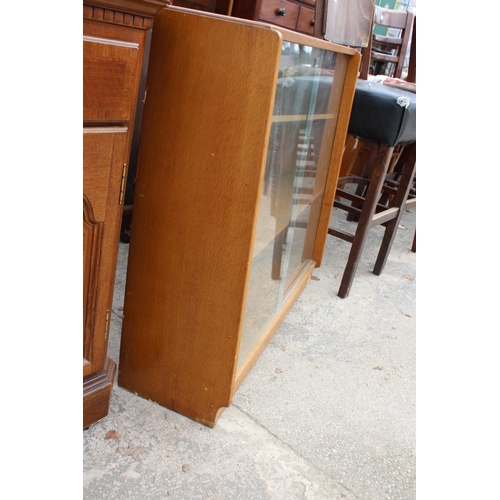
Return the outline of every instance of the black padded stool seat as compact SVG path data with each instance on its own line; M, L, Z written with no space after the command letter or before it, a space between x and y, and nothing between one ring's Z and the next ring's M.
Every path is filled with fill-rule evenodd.
M363 138L368 139L391 146L412 143L416 141L416 94L384 85L363 80L358 80L349 124L348 133Z
M330 227L328 233L349 242L352 246L338 293L339 297L344 298L348 296L370 228L379 225L385 225L385 232L373 272L380 276L386 262L404 209L416 205L416 197L409 197L415 174L416 164L416 94L365 80L358 80L351 115L348 133L374 145L361 176L351 175L339 178L334 207L346 211L357 219L356 232L352 234ZM385 184L390 163L396 146L404 146L405 154L401 154L397 168L399 178L392 188ZM358 188L355 193L344 188L350 184L357 184ZM387 204L381 202L381 196L384 191L391 193L384 198L390 200Z

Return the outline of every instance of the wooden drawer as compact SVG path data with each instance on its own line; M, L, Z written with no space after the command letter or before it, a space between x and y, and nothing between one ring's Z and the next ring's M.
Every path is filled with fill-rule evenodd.
M316 0L298 0L301 1L303 3L310 5L314 7L316 6Z
M129 120L134 110L133 104L136 98L136 71L139 55L139 44L135 43L92 36L83 36L83 117L85 122L125 122Z
M259 16L259 20L270 22L288 29L295 30L299 14L300 6L284 0L263 0L260 10Z
M315 10L302 6L301 6L298 18L296 30L303 33L310 35L314 35L315 14Z

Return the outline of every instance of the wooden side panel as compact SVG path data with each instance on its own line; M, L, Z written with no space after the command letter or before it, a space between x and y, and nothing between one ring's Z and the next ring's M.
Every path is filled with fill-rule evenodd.
M207 425L214 426L220 410L231 402L239 339L261 186L281 48L281 35L274 30L167 8L156 17L151 50L147 99L145 107L134 204L134 221L131 236L120 358L119 385Z

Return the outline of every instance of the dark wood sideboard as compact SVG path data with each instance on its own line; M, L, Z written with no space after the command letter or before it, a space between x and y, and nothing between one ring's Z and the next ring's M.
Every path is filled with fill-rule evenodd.
M128 165L145 44L151 30L155 14L166 5L167 0L91 0L83 2L83 270L84 274L83 301L83 428L87 427L107 415L117 365L107 355L107 346L110 324L118 243Z

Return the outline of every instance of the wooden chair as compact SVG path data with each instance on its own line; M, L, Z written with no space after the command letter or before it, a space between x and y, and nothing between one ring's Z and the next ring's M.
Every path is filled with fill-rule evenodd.
M373 68L372 74L380 74L380 66L389 63L393 65L389 75L395 78L402 78L402 74L404 65L410 44L412 30L415 17L412 12L393 10L375 6L373 27L380 26L389 29L400 30L400 35L396 37L392 36L384 36L373 33L366 48L362 50L362 60L359 78L365 81L370 73L370 68Z
M362 50L363 58L351 115L346 144L338 182L334 208L347 211L347 219L357 223L355 233L351 234L334 227L329 228L329 234L350 242L352 246L338 292L338 297L345 298L349 294L369 231L373 226L384 225L385 231L373 271L377 276L382 273L392 246L402 216L405 210L416 205L415 177L416 173L416 94L376 83L366 82L374 48L370 42L366 50ZM375 6L374 24L384 23L388 27L395 27L402 30L400 39L391 38L398 50L396 51L393 77L400 78L409 43L409 38L412 33L408 75L416 84L416 20L414 14L403 11L393 11ZM383 38L374 34L371 42L386 41L387 37ZM399 98L407 99L409 107L400 107ZM416 235L411 249L416 252Z
M339 177L333 209L340 209L354 215L357 219L356 231L352 234L335 227L329 227L328 233L351 243L351 249L338 292L339 297L344 298L348 296L354 279L369 230L378 225L384 225L385 231L373 272L378 276L382 273L393 243L404 210L416 205L416 197L411 194L416 171L416 94L358 79L348 131L350 137L359 138L370 147L362 175L348 175ZM393 162L395 148L404 146L395 166L395 174L391 183L386 182L389 168ZM389 194L385 204L381 202L384 192ZM362 189L348 189L350 184Z

